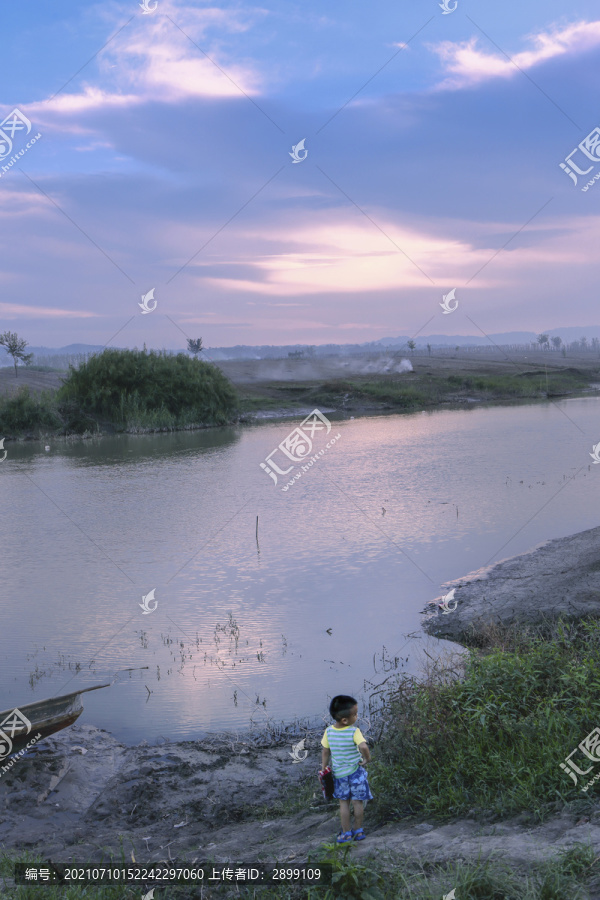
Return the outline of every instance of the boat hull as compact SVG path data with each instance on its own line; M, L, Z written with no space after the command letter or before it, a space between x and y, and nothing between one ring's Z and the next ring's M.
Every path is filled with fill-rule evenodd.
M13 709L0 712L0 762L25 748L33 739L40 740L53 734L73 724L83 712L81 694L109 686L109 683L88 688L62 696L34 702Z

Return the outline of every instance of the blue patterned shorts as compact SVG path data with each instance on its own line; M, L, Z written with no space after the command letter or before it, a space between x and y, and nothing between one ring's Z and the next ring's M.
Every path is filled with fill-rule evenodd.
M369 787L367 774L366 770L363 766L359 765L358 769L351 775L339 778L334 776L334 790L333 797L339 800L346 800L353 799L359 801L365 801L374 799Z

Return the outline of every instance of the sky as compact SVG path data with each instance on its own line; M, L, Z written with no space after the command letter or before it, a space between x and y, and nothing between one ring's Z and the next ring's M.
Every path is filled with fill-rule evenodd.
M456 0L385 3L380 0L335 2L193 3L166 0L90 3L42 0L35 6L12 4L4 11L0 119L1 331L16 331L32 345L59 347L72 343L181 348L188 337L203 339L204 346L358 343L401 334L486 334L596 325L600 184L600 118L595 81L600 59L600 10L591 2ZM458 306L445 314L440 304L451 289Z

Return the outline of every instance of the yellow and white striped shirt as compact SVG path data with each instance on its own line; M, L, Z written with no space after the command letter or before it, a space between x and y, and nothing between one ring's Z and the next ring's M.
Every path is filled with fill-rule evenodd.
M323 747L331 750L331 766L333 773L336 778L346 777L354 773L358 768L361 758L361 754L357 746L366 740L357 726L351 725L340 728L330 725L325 731L321 743Z

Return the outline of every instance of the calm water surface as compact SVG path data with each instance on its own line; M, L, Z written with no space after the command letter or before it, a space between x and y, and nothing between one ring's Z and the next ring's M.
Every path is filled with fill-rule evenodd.
M546 404L371 417L332 423L339 440L285 493L258 465L298 423L283 422L165 435L111 437L44 448L8 443L8 458L0 464L2 664L0 710L109 679L119 668L149 666L123 677L112 688L87 695L81 722L93 722L127 743L164 736L184 740L206 732L321 715L334 692L362 694L366 682L382 680L387 658L401 657L404 671L418 672L423 648L434 654L448 646L422 635L420 609L441 592L441 584L489 563L525 551L537 543L598 525L599 472L588 455L600 438L600 397ZM139 605L152 589L159 606L146 616Z

